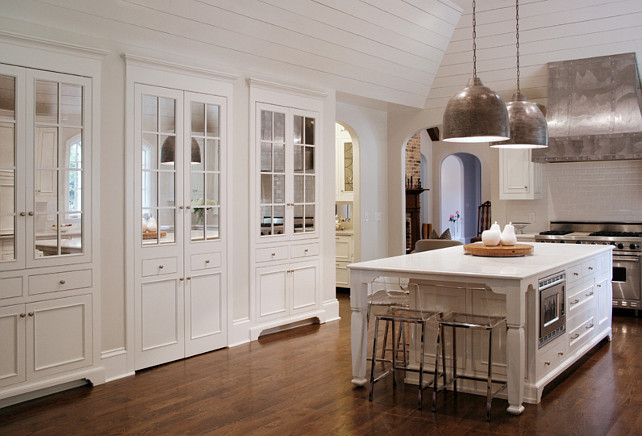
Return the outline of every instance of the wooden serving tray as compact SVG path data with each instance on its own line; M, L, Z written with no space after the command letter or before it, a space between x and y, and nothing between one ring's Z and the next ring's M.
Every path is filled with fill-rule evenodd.
M157 232L154 232L146 231L144 232L143 233L143 239L155 239L158 237ZM160 234L161 237L165 237L166 236L166 232L165 231L161 231Z
M484 246L482 242L475 243L464 245L464 253L471 254L477 256L500 257L514 257L527 255L532 253L534 247L531 245L518 243L514 245L506 246L501 245L495 246Z

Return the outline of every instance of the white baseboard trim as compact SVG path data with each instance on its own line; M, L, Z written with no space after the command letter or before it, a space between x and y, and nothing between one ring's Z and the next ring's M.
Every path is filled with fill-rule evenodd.
M339 315L339 303L336 298L331 300L325 301L323 303L323 308L326 313L326 317L325 322L336 321L342 319Z
M249 318L241 318L243 319L234 320L230 328L228 336L228 346L233 347L250 342L250 327L251 323Z
M106 382L112 381L132 375L134 375L134 371L127 369L127 350L123 347L101 352L101 361L102 365L105 369L106 377Z

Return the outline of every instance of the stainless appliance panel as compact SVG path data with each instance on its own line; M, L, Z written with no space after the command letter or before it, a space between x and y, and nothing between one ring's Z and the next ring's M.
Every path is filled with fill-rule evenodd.
M612 280L613 300L621 300L617 306L640 308L642 271L639 256L631 256L613 255L613 275ZM625 305L621 304L622 301L626 301Z

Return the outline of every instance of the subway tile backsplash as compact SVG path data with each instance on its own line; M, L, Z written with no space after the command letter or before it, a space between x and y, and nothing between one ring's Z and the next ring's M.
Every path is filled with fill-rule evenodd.
M548 220L607 221L631 221L642 222L642 160L623 160L616 161L581 162L545 164L543 170L544 181L547 188Z

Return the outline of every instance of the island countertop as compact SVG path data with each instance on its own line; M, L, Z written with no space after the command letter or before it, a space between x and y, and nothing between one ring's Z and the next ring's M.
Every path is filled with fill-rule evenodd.
M534 276L540 276L553 269L562 268L570 262L579 261L590 258L602 252L612 251L612 247L608 245L588 245L537 243L532 243L534 249L532 254L518 257L487 257L464 254L463 246L457 246L441 249L349 264L348 268L355 270L407 273L430 273L448 276L469 277L479 277L509 279L523 279Z

